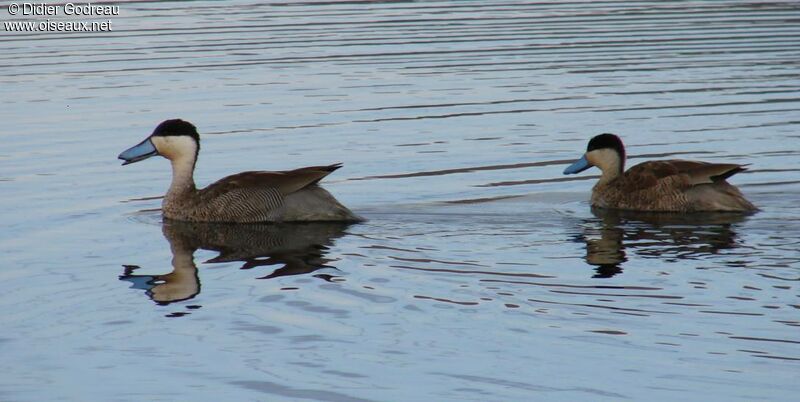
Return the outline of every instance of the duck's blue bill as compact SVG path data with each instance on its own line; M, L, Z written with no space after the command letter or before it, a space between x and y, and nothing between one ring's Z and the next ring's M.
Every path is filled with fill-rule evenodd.
M564 170L563 174L574 174L579 173L591 167L591 165L586 158L586 155L583 155L581 158L569 166Z
M118 158L124 160L123 166L124 165L137 162L158 154L158 153L152 142L147 138L139 144L128 149L119 154Z

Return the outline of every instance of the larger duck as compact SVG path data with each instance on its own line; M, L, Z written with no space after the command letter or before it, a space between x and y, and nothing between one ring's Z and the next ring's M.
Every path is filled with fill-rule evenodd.
M576 174L596 165L602 171L602 175L592 191L591 205L602 208L642 211L667 212L694 212L709 211L732 212L752 212L758 209L745 198L736 187L728 183L726 179L747 169L740 164L724 164L682 160L646 161L624 171L625 150L621 139L613 134L601 134L591 139L583 157L565 169L563 174Z
M196 189L193 174L200 148L199 135L194 125L184 120L174 119L164 121L157 126L151 135L139 144L126 150L119 155L125 165L143 160L158 154L170 160L172 167L172 182L162 202L163 217L180 221L245 223L256 222L327 221L360 221L360 218L340 203L317 183L338 168L341 164L307 167L289 171L248 171L225 177L202 189Z

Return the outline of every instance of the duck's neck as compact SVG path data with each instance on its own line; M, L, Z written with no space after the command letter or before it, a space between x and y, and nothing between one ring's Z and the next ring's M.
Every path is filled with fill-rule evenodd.
M624 164L624 159L618 152L612 149L603 149L593 151L589 157L590 161L602 171L602 174L598 182L598 185L605 185L621 176L623 174Z
M618 178L622 175L622 167L618 165L616 166L611 166L602 170L601 176L597 184L600 185L606 185L612 181Z
M179 198L192 193L196 191L196 187L193 178L193 172L195 164L195 161L193 157L188 157L184 158L179 158L171 160L172 168L172 181L168 191L165 197L166 199L173 198Z

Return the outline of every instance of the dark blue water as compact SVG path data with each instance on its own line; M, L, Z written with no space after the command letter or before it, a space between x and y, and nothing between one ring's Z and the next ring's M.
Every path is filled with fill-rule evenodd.
M795 400L800 362L800 247L799 214L800 8L796 2L415 2L365 3L340 2L275 3L229 2L122 2L119 16L98 18L10 16L2 6L1 20L112 20L112 32L0 32L0 203L3 225L0 236L0 400L317 400L321 401L700 400ZM158 207L170 180L168 163L160 158L121 168L115 155L148 135L159 121L178 117L194 122L202 134L202 149L195 177L201 186L236 172L344 162L324 183L341 201L370 220L358 225L219 226L162 223ZM750 217L714 216L687 219L592 213L587 200L597 172L565 177L561 170L584 151L588 138L602 132L616 132L625 140L632 164L646 159L679 158L750 164L749 170L730 179L763 210Z

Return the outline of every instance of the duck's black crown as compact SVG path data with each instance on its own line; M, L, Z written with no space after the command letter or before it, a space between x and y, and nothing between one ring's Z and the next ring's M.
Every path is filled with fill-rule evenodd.
M199 135L195 126L189 122L179 119L173 119L169 120L166 120L159 124L154 130L151 136L189 136L195 139L199 144Z
M608 133L604 133L596 136L591 139L587 147L587 153L595 150L609 148L617 151L623 161L625 158L625 151L624 146L620 138L613 134Z

